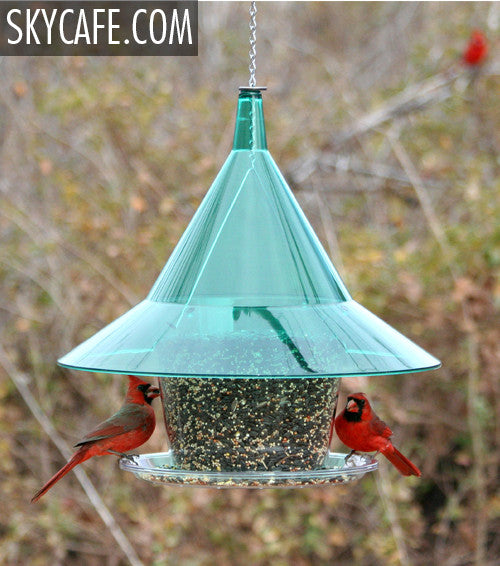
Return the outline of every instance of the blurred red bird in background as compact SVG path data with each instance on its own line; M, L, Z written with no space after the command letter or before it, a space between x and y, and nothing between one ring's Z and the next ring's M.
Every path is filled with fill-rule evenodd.
M472 67L475 67L483 63L488 53L488 44L485 36L480 30L474 30L471 34L469 41L463 53L462 59L465 64Z
M355 393L348 396L345 408L335 420L335 430L340 440L354 452L380 452L395 466L402 475L408 476L412 475L421 476L420 470L409 460L395 448L390 440L392 433L391 429L374 413L365 394L361 393Z
M77 465L92 457L110 454L125 456L125 452L132 450L140 446L149 439L155 428L155 415L151 404L154 398L160 395L159 389L135 376L128 376L129 382L128 389L124 404L119 411L102 423L75 445L78 449L73 456L31 499L32 503L38 501L52 486Z

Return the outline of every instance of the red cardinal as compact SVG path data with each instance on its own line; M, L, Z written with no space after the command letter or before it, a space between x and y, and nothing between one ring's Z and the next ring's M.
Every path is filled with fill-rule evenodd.
M75 445L78 449L66 465L61 468L31 499L32 504L37 501L58 481L75 466L92 457L110 454L125 456L125 452L132 450L140 446L149 439L155 428L155 415L151 404L153 399L160 395L159 389L135 376L128 376L129 380L127 395L124 404L118 412L102 423Z
M342 412L335 420L335 429L339 438L343 443L354 451L369 452L375 451L383 454L399 471L403 475L407 476L412 475L421 476L421 472L417 467L395 448L390 440L392 433L391 429L373 412L366 396L362 393L356 393L348 396L346 406Z
M488 53L488 44L486 38L482 32L478 30L474 30L472 33L463 55L463 60L466 65L473 67L480 65L483 63Z

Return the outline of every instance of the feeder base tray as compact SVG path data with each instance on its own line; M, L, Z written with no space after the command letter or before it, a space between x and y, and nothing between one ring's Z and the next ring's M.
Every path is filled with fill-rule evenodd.
M121 469L132 472L139 478L153 483L174 486L208 487L219 488L295 488L313 486L332 485L346 483L359 479L367 473L375 470L378 466L378 462L369 455L355 454L345 462L346 454L329 452L322 467L314 470L284 471L279 470L275 471L195 471L175 468L172 451L163 453L142 454L134 456L134 461L127 458L121 458L119 462Z

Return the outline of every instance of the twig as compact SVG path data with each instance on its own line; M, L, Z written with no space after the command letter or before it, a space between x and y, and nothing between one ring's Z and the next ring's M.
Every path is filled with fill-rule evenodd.
M14 118L14 124L19 128L22 133L29 131L33 133L41 132L63 147L71 149L74 153L81 157L89 163L112 186L115 182L113 176L100 165L100 161L77 147L71 140L67 139L61 138L58 133L54 133L51 128L49 128L47 124L41 125L34 119L27 116L22 112L18 111L7 88L8 82L5 76L5 70L1 68L1 73L4 77L0 84L6 87L0 90L0 98Z
M347 274L343 263L338 240L330 208L326 205L320 191L315 186L313 193L320 216L328 246L328 250L334 259L334 263L337 267L340 274L346 276Z
M42 318L38 317L32 313L28 313L23 309L26 309L26 305L22 304L23 303L19 304L17 309L11 306L6 304L7 303L0 302L0 310L7 312L16 316L16 317L24 319L33 322L40 323L44 322Z
M0 265L4 265L10 269L18 272L28 278L39 286L42 290L46 292L53 302L62 313L65 314L65 307L49 287L47 286L45 281L40 277L38 277L20 264L6 258L0 255Z
M386 136L396 157L404 170L414 189L429 227L440 247L448 263L453 277L456 277L453 265L451 263L451 250L447 238L440 222L436 214L430 197L427 189L420 177L417 170L395 132L394 127L387 129Z
M404 172L388 165L384 163L370 161L369 163L365 163L354 155L345 153L325 152L319 154L313 154L307 157L293 162L287 173L287 177L294 183L301 185L309 178L319 172L329 172L333 170L343 173L349 173L366 177L370 177L387 181L400 185L412 187L411 181ZM438 190L442 189L442 184L434 182L432 183L427 183L426 186ZM359 190L365 192L375 190L373 186L364 184ZM377 184L376 188L383 189L384 185ZM356 189L353 187L349 190L353 193ZM301 190L307 190L308 187L301 187ZM336 185L335 192L340 191Z
M110 284L115 290L123 296L130 305L137 303L137 298L113 273L108 267L98 260L96 256L79 249L62 239L61 235L53 229L49 229L40 223L32 216L27 220L26 216L20 209L18 205L10 201L10 204L15 214L9 213L4 208L0 210L0 214L4 216L19 227L37 245L39 245L39 234L44 234L46 238L50 235L52 242L57 244L70 254L78 258ZM4 183L0 184L0 192L8 193ZM38 228L38 232L32 227L34 226Z
M472 441L473 465L472 470L475 489L475 506L476 510L475 525L476 531L475 564L481 566L486 563L487 527L487 515L485 511L487 502L485 472L485 448L483 439L484 434L478 409L477 401L480 394L480 373L479 346L476 332L469 328L466 340L469 360L469 366L467 386L467 419Z
M405 542L406 537L399 521L396 505L393 502L389 487L389 480L386 469L383 466L379 468L379 474L376 474L376 483L378 491L386 509L387 515L390 525L394 541L399 555L399 559L401 566L411 566L411 563Z
M12 381L26 404L35 418L63 456L68 460L72 453L66 442L58 433L30 391L27 386L27 380L14 366L0 344L0 364ZM132 566L144 566L143 562L140 560L130 542L101 498L85 471L81 468L75 468L73 471L92 504Z
M345 132L337 136L333 142L335 146L344 144L351 140L379 127L391 120L405 116L423 108L430 104L440 102L451 96L450 86L460 74L456 71L452 70L446 73L440 73L420 83L412 85L402 92L394 96L379 108L358 118Z

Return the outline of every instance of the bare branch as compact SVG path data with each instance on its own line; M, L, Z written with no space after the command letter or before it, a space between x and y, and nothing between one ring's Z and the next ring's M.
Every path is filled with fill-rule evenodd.
M451 85L460 74L454 69L448 72L438 74L417 84L410 85L407 89L391 98L379 108L358 118L355 123L350 125L348 129L332 140L334 146L340 146L360 136L381 126L387 122L413 113L431 104L439 103L452 95Z

